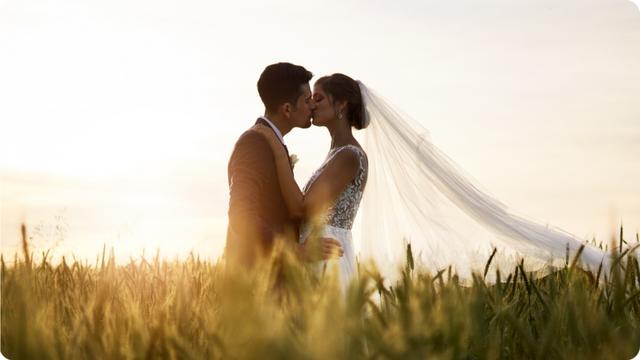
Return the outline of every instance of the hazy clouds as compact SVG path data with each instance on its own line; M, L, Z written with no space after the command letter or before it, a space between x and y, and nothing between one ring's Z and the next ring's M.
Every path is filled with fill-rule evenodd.
M640 227L640 49L640 11L630 2L622 0L539 0L497 1L310 2L278 1L221 3L206 1L44 1L0 2L0 99L0 163L3 254L17 246L17 222L52 223L62 213L69 225L60 252L72 251L91 257L106 243L122 250L123 258L157 246L172 256L193 248L213 257L220 253L225 229L226 197L226 160L236 137L263 111L254 84L264 65L281 60L301 63L318 75L340 71L365 81L429 129L436 144L496 196L519 211L581 235L608 236L611 225L623 217L631 233ZM296 169L298 180L303 183L325 155L329 142L324 130L294 131L286 138L290 149L302 158Z

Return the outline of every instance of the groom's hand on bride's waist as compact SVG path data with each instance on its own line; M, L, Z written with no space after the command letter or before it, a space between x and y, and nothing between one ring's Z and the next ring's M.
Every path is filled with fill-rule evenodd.
M344 255L344 251L340 242L332 238L311 238L303 243L298 245L299 246L298 250L300 257L303 261L308 261L310 262L338 258Z

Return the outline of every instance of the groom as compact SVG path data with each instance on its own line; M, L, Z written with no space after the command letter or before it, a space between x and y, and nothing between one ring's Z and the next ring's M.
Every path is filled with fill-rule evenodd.
M311 250L325 247L339 253L339 244L330 239L320 239L302 244L298 244L299 228L299 220L292 217L287 208L280 189L273 152L265 137L256 131L248 130L242 134L236 143L228 164L228 178L230 197L228 216L229 220L226 245L226 256L229 263L247 268L251 268L257 260L268 255L276 239L283 239L302 260L316 260ZM303 67L287 63L276 63L266 67L259 78L257 85L260 97L265 107L265 115L257 119L256 123L270 128L282 143L285 150L284 136L295 127L310 128L312 112L315 108L309 84L313 75Z

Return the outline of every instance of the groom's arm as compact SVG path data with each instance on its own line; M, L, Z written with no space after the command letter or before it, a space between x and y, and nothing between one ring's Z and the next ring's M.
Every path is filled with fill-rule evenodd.
M230 205L229 210L229 226L235 234L234 238L235 244L228 244L229 256L234 258L244 265L250 267L255 261L256 253L261 251L261 247L263 242L273 237L273 228L266 222L260 209L261 203L261 194L265 191L264 186L265 166L274 161L271 150L263 136L254 132L249 132L240 137L235 147L229 166Z

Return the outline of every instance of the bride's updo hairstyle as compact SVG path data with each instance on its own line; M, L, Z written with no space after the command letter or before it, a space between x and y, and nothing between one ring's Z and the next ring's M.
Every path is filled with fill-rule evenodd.
M326 93L332 97L333 101L346 101L347 105L347 109L346 113L347 119L352 127L359 130L367 127L368 124L363 109L363 101L359 85L355 80L348 76L340 73L336 73L329 76L325 76L318 79L315 84L321 87Z

